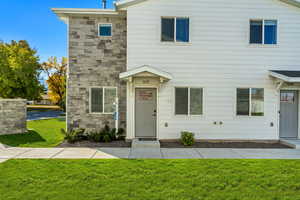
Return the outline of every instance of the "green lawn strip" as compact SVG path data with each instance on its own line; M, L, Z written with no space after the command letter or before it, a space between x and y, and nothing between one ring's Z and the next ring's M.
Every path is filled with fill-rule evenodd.
M65 128L65 124L66 125L64 120L56 119L48 119L50 120L45 120L31 121L27 122L27 127L29 130L29 132L25 134L8 135L4 135L0 136L0 143L2 143L10 146L19 147L52 147L56 146L62 142L64 138L64 137L61 133L61 128Z
M10 160L0 164L0 194L4 200L15 199L29 200L36 199L61 200L139 200L198 200L202 199L211 200L294 200L300 199L300 161L292 160Z

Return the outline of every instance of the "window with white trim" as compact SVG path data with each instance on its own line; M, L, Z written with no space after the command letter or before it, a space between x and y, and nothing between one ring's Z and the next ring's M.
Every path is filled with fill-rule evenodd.
M182 42L186 43L190 41L189 36L189 18L185 17L162 17L161 22L161 41L164 42Z
M99 36L105 37L109 37L112 36L112 24L99 24L99 34L98 32Z
M115 103L117 95L117 88L113 87L94 87L90 89L90 112L93 113L111 114L115 112Z
M250 20L250 44L277 44L277 20Z
M202 115L203 113L203 88L198 88L180 87L176 87L175 90L175 115Z
M260 88L238 88L237 91L237 102L236 107L237 115L240 116L264 116L264 89Z

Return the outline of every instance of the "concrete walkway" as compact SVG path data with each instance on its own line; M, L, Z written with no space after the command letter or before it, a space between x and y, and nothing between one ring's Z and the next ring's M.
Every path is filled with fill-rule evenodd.
M3 162L8 159L115 159L119 158L130 159L141 159L145 158L158 159L300 159L300 149L211 149L193 148L189 149L179 148L111 148L100 148L96 149L88 148L0 148L0 162Z
M295 140L291 139L282 139L281 142L282 143L291 147L295 149L300 149L300 140L298 139L293 139Z

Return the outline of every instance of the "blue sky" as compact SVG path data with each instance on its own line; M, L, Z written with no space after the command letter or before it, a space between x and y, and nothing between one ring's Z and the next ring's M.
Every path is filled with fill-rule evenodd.
M40 57L41 61L46 61L51 56L63 57L67 55L67 40L66 25L56 17L56 15L49 8L101 8L101 0L1 0L0 9L1 10L0 15L0 40L7 42L14 40L27 40L31 46L37 50ZM108 0L108 7L112 7L112 0Z

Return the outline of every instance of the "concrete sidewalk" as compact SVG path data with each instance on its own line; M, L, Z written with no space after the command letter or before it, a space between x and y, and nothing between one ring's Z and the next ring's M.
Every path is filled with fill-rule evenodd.
M125 159L149 159L147 158L156 159L300 159L300 149L215 149L211 148L207 149L203 148L159 148L155 149L151 148L100 148L96 149L90 148L0 148L0 162L3 162L8 159L116 159L120 158Z

